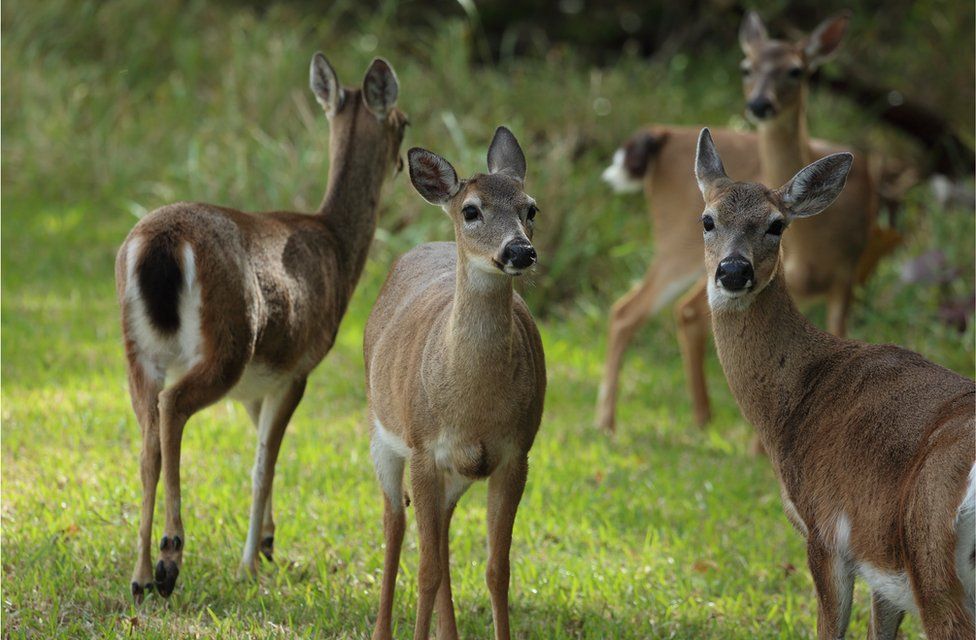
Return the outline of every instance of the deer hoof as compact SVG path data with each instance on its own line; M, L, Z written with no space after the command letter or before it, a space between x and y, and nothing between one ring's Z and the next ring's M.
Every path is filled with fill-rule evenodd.
M261 540L260 549L261 554L270 562L274 562L273 556L274 536L267 536Z
M139 606L144 601L145 595L152 592L154 588L154 583L150 582L142 584L134 580L131 584L131 591L134 603Z
M179 568L176 562L169 560L160 560L157 564L155 570L155 586L161 596L168 598L173 592L179 572Z

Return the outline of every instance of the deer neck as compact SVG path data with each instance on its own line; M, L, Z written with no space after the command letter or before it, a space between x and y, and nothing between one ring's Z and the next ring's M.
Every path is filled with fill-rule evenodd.
M335 238L343 275L353 286L362 272L377 223L378 202L385 177L388 171L387 146L382 140L376 141L355 137L356 118L371 117L358 110L345 135L333 132L333 143L330 147L330 165L327 190L318 213Z
M486 272L472 263L459 250L457 264L455 293L445 334L445 370L457 380L470 380L501 379L512 372L511 364L513 349L513 301L514 297L512 277Z
M763 444L778 469L781 447L797 426L789 417L804 394L804 377L808 363L820 361L830 349L830 337L814 327L798 312L789 295L780 265L774 278L756 297L750 306L743 310L719 310L712 313L713 328L718 355L730 387L744 415L755 427Z
M759 152L763 183L771 185L782 185L792 178L797 172L812 161L806 115L806 89L804 88L796 105L785 111L772 121L761 123L758 128Z

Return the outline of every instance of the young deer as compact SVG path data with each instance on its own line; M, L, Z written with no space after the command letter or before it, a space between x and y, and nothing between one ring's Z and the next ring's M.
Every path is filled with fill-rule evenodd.
M649 317L687 290L675 307L677 330L696 422L703 426L711 416L704 371L708 311L696 248L702 243L693 221L700 202L697 187L685 168L693 162L698 129L657 125L634 135L616 155L603 177L619 190L643 189L650 202L655 257L642 281L612 306L606 361L597 407L597 425L614 432L619 372L624 352ZM808 76L838 49L849 20L845 14L825 20L809 37L793 43L769 39L758 15L749 12L741 28L740 41L746 56L743 66L743 83L749 115L758 121L758 135L717 129L714 136L738 179L759 180L779 184L814 159L843 150L832 143L810 139L807 132L806 101ZM847 190L822 217L799 223L786 246L786 278L793 294L803 298L827 297L829 331L843 336L855 276L890 248L890 239L877 234L879 242L868 246L869 233L876 227L877 193L863 162L852 172Z
M317 215L277 212L255 215L201 203L177 203L153 211L133 228L117 255L116 276L132 403L142 430L141 472L143 495L138 554L131 583L132 595L138 603L154 585L165 598L172 593L182 562L185 538L181 517L180 450L184 425L193 414L227 395L244 403L258 433L249 526L241 567L250 573L257 570L259 550L271 559L274 533L271 498L274 469L284 431L304 392L307 376L329 351L364 264L376 224L378 198L384 179L400 166L399 149L407 119L395 106L399 86L392 68L382 58L372 61L360 89L342 88L326 58L318 52L311 62L311 88L331 123L329 188ZM165 524L155 573L151 562L151 536L156 487L162 467L165 492Z
M695 173L706 206L698 222L704 230L707 294L719 358L732 391L745 417L754 425L777 474L787 516L807 540L808 560L818 597L818 636L823 639L844 637L849 619L854 576L859 574L872 588L872 638L895 638L903 612L918 610L929 639L973 637L976 546L976 431L973 381L929 362L913 352L891 345L873 345L835 337L814 327L795 309L787 288L783 231L826 208L840 195L854 159L850 153L834 154L808 165L777 190L729 179L706 128L699 139Z
M391 639L392 604L405 523L403 481L404 463L409 459L412 493L420 540L419 594L414 639L427 639L435 604L439 638L457 638L451 591L449 560L449 526L456 503L474 479L488 478L488 558L486 578L491 600L496 639L509 638L509 557L513 525L527 476L529 453L541 420L546 382L544 355L540 337L526 304L513 290L513 279L535 264L536 256L531 240L537 208L534 200L524 192L525 158L511 131L499 126L488 151L488 172L460 182L451 163L428 151L414 147L407 156L412 184L426 201L442 207L454 222L456 241L421 245L401 257L392 269L367 323L364 344L373 463L384 494L384 530L386 549L380 605L373 639Z

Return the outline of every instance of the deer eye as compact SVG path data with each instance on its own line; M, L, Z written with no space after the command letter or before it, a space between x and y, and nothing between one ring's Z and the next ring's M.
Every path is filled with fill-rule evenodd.
M701 220L705 233L713 230L715 226L714 219L709 215L704 215Z
M744 65L740 67L741 76L745 77L749 77L751 74L752 70L750 66L748 65Z
M534 220L536 215L538 212L538 208L534 205L530 205L526 214L527 220L532 221Z
M803 68L796 66L798 67L793 67L789 69L788 73L788 77L792 79L799 79L803 72Z
M463 207L461 212L463 217L466 222L472 222L476 220L480 217L480 213L479 209L475 206L470 204Z
M782 220L777 219L772 222L766 232L769 235L775 236L779 236L783 233L785 226Z

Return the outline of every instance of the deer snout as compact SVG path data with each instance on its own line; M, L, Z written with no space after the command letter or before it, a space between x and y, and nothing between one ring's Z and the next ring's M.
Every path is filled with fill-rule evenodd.
M761 96L751 99L747 104L747 110L755 117L761 120L769 118L775 115L775 106L771 100L765 96Z
M741 256L734 255L723 259L719 264L715 276L716 281L719 282L724 289L730 292L735 292L742 291L752 286L754 279L754 272L752 264L747 260Z
M507 273L513 273L509 269L519 272L531 266L536 262L537 256L536 252L533 246L524 240L516 240L506 244L501 253L499 261Z

